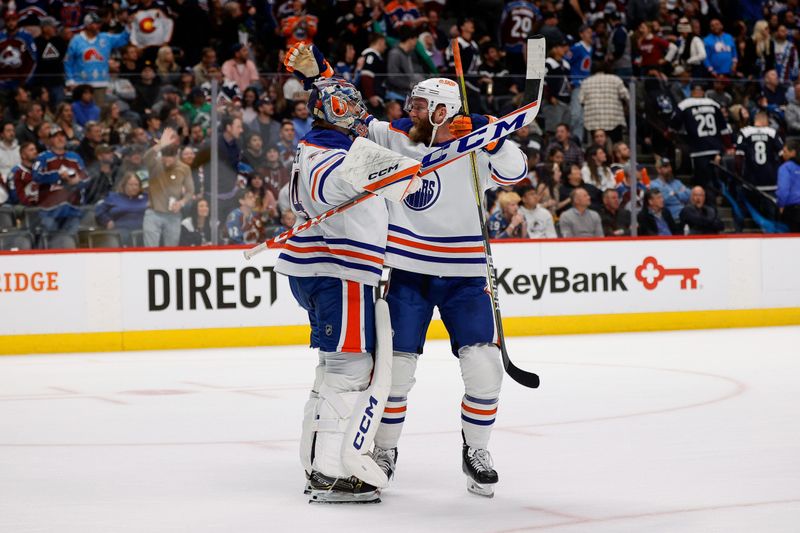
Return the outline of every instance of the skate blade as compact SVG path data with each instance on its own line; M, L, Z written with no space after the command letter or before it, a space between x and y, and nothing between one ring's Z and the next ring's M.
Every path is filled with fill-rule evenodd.
M489 498L494 498L494 486L489 484L482 484L478 483L471 479L467 479L467 488L468 492L484 497Z
M310 495L312 490L311 488L311 484L310 483L306 483L303 493L305 495Z
M375 491L356 495L356 494L337 492L339 491L310 490L310 496L309 503L338 504L372 504L381 502L379 491Z

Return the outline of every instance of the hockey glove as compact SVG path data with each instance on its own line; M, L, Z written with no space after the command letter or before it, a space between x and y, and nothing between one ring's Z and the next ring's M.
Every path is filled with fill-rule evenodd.
M313 82L319 77L331 77L334 73L333 69L324 57L320 50L316 46L299 43L290 48L286 55L284 61L284 65L287 71L294 73L303 83L306 90L310 89Z
M460 138L484 126L497 120L495 117L487 115L471 114L469 115L460 115L453 118L453 119L448 127L450 134L457 138ZM504 142L505 138L502 138L487 145L484 150L490 154L496 153Z

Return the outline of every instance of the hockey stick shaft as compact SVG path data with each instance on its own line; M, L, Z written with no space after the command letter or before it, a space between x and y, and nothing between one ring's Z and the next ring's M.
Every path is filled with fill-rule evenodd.
M510 377L525 387L534 388L539 387L539 376L534 373L524 371L515 366L508 355L505 339L493 263L493 259L482 198L483 192L480 182L480 178L478 170L476 152L472 151L470 154L471 171L479 222L483 238L483 244L486 260L488 287L493 308L495 325L504 367ZM452 43L456 74L459 82L464 110L465 114L469 115L468 97L458 41L457 37Z

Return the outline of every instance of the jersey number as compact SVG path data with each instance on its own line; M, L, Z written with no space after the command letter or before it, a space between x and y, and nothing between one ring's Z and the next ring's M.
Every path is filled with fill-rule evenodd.
M763 165L767 162L767 158L766 143L761 141L757 141L759 142L754 143L754 157L755 163L759 165Z
M532 26L532 20L528 17L523 17L518 15L513 17L512 15L513 25L510 31L511 38L519 38L523 39L527 37L531 30Z
M716 135L717 131L717 127L714 114L702 114L697 116L697 133L699 137L703 137L712 136Z

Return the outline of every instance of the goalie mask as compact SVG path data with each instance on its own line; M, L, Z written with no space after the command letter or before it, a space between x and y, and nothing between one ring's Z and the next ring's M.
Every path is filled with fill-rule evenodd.
M452 80L445 78L433 78L423 81L414 86L409 96L407 97L405 107L406 112L411 111L412 99L419 98L426 100L428 104L428 116L429 120L433 126L439 126L442 124L433 124L433 118L434 112L439 105L444 105L446 109L446 116L443 122L455 116L461 108L461 100L458 85Z
M349 130L359 136L356 128L363 123L363 119L367 114L360 92L350 83L342 78L334 77L319 80L313 83L308 105L314 117L325 121L332 125Z

